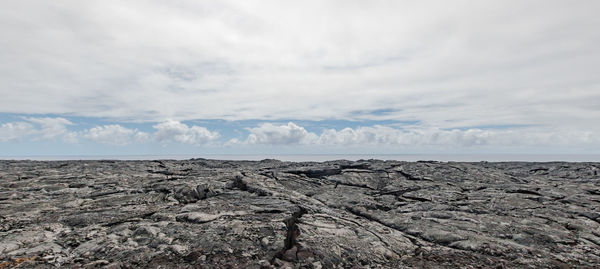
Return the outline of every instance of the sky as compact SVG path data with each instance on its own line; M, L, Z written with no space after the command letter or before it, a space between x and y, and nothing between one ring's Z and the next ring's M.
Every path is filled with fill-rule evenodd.
M311 1L135 1L68 1L4 0L0 9L0 156L59 155L230 154L353 154L368 153L391 154L440 153L492 154L497 153L552 154L591 154L600 152L600 30L600 1L511 0L501 1L355 1L351 0Z

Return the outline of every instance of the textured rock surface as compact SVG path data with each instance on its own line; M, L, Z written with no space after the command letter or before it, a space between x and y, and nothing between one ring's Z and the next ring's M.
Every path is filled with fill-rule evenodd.
M116 268L160 267L198 268L438 268L442 267L503 268L523 267L540 268L600 267L600 163L471 163L405 162L368 160L315 163L296 163L267 160L256 162L194 159L187 161L58 161L54 162L0 161L0 267L43 267Z

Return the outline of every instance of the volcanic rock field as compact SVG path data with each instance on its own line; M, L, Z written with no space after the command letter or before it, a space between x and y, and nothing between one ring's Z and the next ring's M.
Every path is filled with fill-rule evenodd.
M316 162L246 161L226 161L193 159L182 161L167 160L147 161L0 161L0 268L345 268L600 268L600 163L528 162L409 162L373 160Z

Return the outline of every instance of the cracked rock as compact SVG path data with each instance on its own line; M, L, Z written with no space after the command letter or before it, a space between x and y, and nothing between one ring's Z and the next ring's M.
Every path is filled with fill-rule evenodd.
M600 261L600 164L551 162L541 163L513 162L410 162L373 160L313 162L249 161L226 161L193 159L178 161L0 161L0 268L326 268L599 268Z

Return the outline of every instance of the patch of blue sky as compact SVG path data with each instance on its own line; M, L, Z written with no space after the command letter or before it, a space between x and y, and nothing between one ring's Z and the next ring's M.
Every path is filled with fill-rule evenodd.
M252 128L260 125L261 124L268 123L279 126L280 125L287 125L290 121L299 126L304 127L307 131L319 134L326 129L333 129L340 130L346 128L353 128L378 125L390 126L392 125L397 126L418 124L419 121L378 120L342 120L332 119L316 121L288 119L284 119L280 120L243 120L237 121L215 120L197 120L183 121L182 123L190 125L197 125L202 126L208 129L220 132L223 137L234 137L241 136L246 137L248 133L247 128Z
M76 143L65 143L59 139L45 139L43 140L30 140L14 141L6 143L0 143L1 147L0 157L6 158L11 157L34 156L52 156L56 155L67 156L83 156L92 154L97 156L148 155L178 155L215 154L223 153L223 149L219 147L207 145L194 145L175 143L162 144L157 142L151 141L144 143L133 143L125 145L115 145L98 143L85 139L81 139Z
M351 112L350 114L354 116L372 115L375 116L385 116L391 114L391 113L400 112L402 111L402 109L386 108L382 109L364 110L359 110Z
M532 124L504 124L500 125L477 125L460 127L448 128L443 128L443 130L459 130L463 131L471 129L492 130L507 130L512 129L525 128L538 126L540 125Z
M56 114L24 114L4 113L0 113L0 123L2 124L12 122L16 122L27 121L26 118L63 118L68 120L73 124L68 127L70 131L79 131L91 128L97 126L109 124L115 124L107 119L90 117L72 116L68 116Z
M248 120L230 121L219 119L199 119L183 121L181 122L189 126L195 125L207 128L208 130L219 132L220 136L220 141L227 141L233 138L244 140L249 133L248 128L253 128L265 123L269 123L277 126L286 125L291 122L299 126L304 127L307 131L319 134L326 129L330 129L341 130L345 128L352 128L365 127L377 125L390 126L394 126L394 128L419 124L419 121L385 120L349 120L331 119L315 121L305 120L286 119L274 120ZM60 117L68 120L73 124L67 126L69 131L80 132L99 126L117 124L130 129L134 129L151 134L157 130L152 127L160 122L124 122L116 121L104 118L73 116L68 116L56 114L24 114L0 113L0 123L24 121L29 117L34 118L55 118ZM387 113L394 110L389 109L371 110L370 113ZM80 141L80 144L85 142Z

